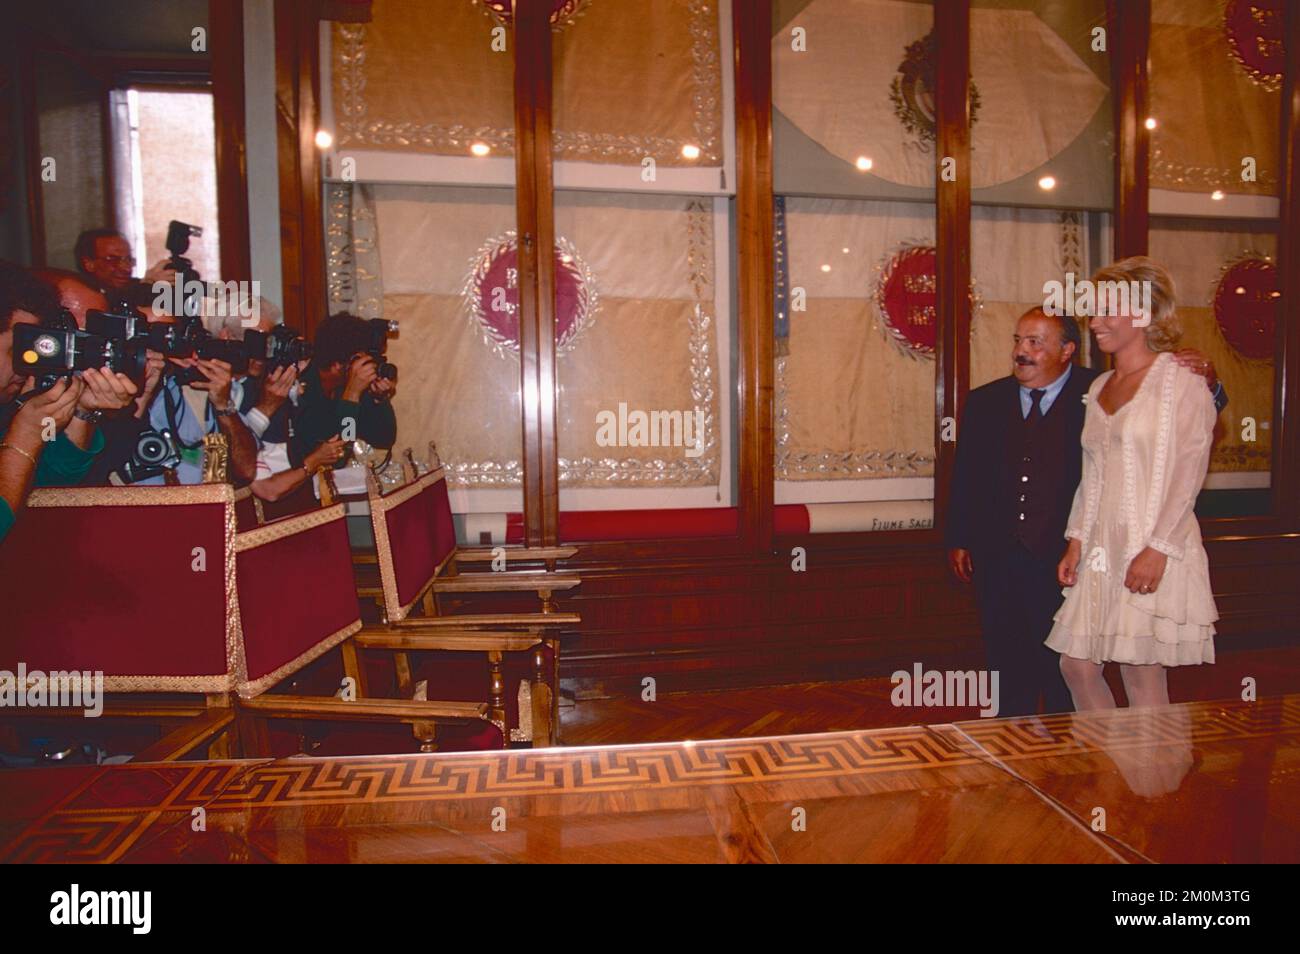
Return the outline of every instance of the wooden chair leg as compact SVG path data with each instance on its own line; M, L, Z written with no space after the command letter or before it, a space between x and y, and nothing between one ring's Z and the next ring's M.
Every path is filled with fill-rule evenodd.
M432 752L437 750L436 734L437 730L436 724L432 722L414 722L412 726L413 737L420 742L420 752ZM413 701L428 701L427 688L427 680L421 680L415 684L411 697Z
M232 742L231 733L227 731L213 738L208 746L208 759L228 759L232 757ZM229 708L231 704L230 695L223 693L210 693L206 695L207 708ZM240 747L237 740L234 747Z
M237 722L239 743L244 757L265 757L270 755L270 743L267 719L246 711L241 711L237 718Z
M414 723L412 727L415 737L420 741L420 753L432 753L438 751L437 736L437 725L431 721L426 723Z
M488 657L490 674L489 685L489 713L490 721L498 727L502 733L505 748L509 748L510 734L506 720L505 697L505 685L502 670L502 653L498 651L488 651Z
M208 758L214 760L223 760L232 758L231 743L230 733L224 731L212 739L208 746Z
M560 648L560 640L552 638L545 642L551 651L551 665L552 669L550 683L551 705L551 745L561 745L561 740L559 668Z
M401 698L411 698L413 688L409 657L406 652L399 651L393 653L394 666L396 673L398 693Z
M343 665L345 675L353 680L353 684L358 698L363 698L369 695L368 688L366 684L364 671L360 663L358 650L355 644L351 639L347 639L340 646Z
M533 649L534 677L531 698L532 709L533 747L548 747L554 742L554 728L551 723L552 715L552 707L551 694L547 679L544 647L540 645Z

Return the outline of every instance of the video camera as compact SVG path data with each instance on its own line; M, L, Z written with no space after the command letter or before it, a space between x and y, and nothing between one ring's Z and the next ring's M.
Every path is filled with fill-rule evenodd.
M124 374L138 384L143 380L147 361L147 337L143 330L143 320L131 315L119 315L97 311L87 313L87 329L81 330L69 314L63 313L56 319L37 325L16 323L13 327L13 368L17 375L38 376L36 393L48 390L62 377L73 376L76 372L96 368L106 368L112 372Z
M375 360L377 367L376 374L378 378L391 380L396 383L398 374L396 366L386 360L386 349L387 339L390 334L396 334L399 329L399 324L396 320L370 319L366 322L369 335L369 344L366 352Z

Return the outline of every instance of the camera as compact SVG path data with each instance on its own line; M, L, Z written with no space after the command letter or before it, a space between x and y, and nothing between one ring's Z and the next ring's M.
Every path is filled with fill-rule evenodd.
M147 310L153 305L156 296L154 291L150 285L134 280L124 288L109 291L105 293L111 309L115 312L133 312L139 309Z
M194 316L183 316L170 323L158 322L147 325L147 347L170 357L195 357L206 360L220 360L230 365L233 373L239 375L247 373L249 360L262 358L269 352L270 346L264 333L251 330L245 331L243 340L214 338L204 326L201 318ZM192 384L205 378L198 368L182 368L172 365L167 371L183 385Z
M178 467L182 459L174 437L169 430L146 429L138 435L131 457L122 466L118 472L125 483L133 483L161 475L166 471Z
M376 373L378 378L390 380L396 382L397 378L397 369L395 365L386 361L385 354L388 335L397 333L400 325L396 320L370 319L366 322L369 336L369 343L366 352L376 361L377 369Z
M280 325L268 333L245 331L245 341L252 337L254 341L253 347L257 348L260 341L261 354L249 354L254 357L262 357L267 362L267 372L311 359L314 353L312 346L293 329Z
M147 359L142 339L128 339L97 334L75 328L70 329L60 326L17 324L13 326L13 367L16 375L39 376L37 390L42 391L52 387L60 377L69 376L79 371L95 368L105 368L116 373L123 373L137 383L143 380Z
M86 317L86 331L107 338L136 343L142 349L147 346L149 335L149 323L147 319L135 312L128 310L120 312L108 312L96 310L88 310Z
M187 317L196 317L200 310L199 295L196 290L201 287L202 278L189 259L183 255L188 250L191 237L203 235L203 229L177 220L169 221L166 247L170 255L168 267L177 273L177 280L183 292L183 306L180 312Z
M194 354L199 344L207 335L200 318L196 316L183 316L177 318L172 322L156 322L149 324L147 330L148 348L169 357L188 357Z
M250 357L259 357L257 353L250 353L250 342L212 338L205 332L194 345L191 353L194 357L206 360L219 360L229 364L233 375L247 374ZM207 378L198 367L181 367L171 366L168 371L183 385L192 384Z

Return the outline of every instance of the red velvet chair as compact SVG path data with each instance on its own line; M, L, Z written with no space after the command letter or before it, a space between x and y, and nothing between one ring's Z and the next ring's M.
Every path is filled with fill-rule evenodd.
M0 575L6 595L5 638L0 643L0 669L16 672L20 662L29 671L103 672L106 716L147 719L174 728L146 753L150 758L175 758L206 746L215 757L229 754L234 713L228 697L236 682L237 626L233 597L234 492L227 486L35 489L8 538L0 546ZM44 708L3 714L82 716L79 709Z
M36 490L0 550L0 574L7 598L0 670L43 674L39 684L58 685L51 673L102 673L106 716L148 720L174 728L136 754L139 760L167 760L205 749L212 758L231 754L237 715L245 755L260 752L267 719L399 722L422 727L431 746L435 726L468 724L485 716L487 706L298 696L266 691L356 632L361 626L352 582L350 554L341 506L238 533L237 493L226 483L181 487L77 488ZM85 716L82 707L45 707L0 711L0 716ZM243 701L232 706L232 691Z
M581 622L578 614L558 612L552 595L580 585L580 577L548 570L459 573L458 560L465 556L458 551L444 471L440 468L385 494L371 480L369 497L371 520L376 545L373 559L362 555L356 559L359 596L373 598L381 609L382 624L365 628L343 648L346 669L367 690L373 681L357 651L378 650L392 652L397 692L409 698L423 681L428 694L450 699L466 693L466 669L445 656L414 672L408 654L413 651L436 653L470 653L486 658L485 686L491 721L500 728L505 739L543 746L558 742L558 661L560 632ZM444 614L440 596L487 593L533 593L541 600L539 613ZM552 561L573 555L574 548L510 551L516 562ZM530 681L531 699L526 710L520 712L518 694L507 689L520 675ZM490 551L481 558L475 553L469 563L492 559ZM476 696L471 675L469 694Z
M242 656L236 688L240 700L241 730L249 749L268 754L283 754L270 729L269 721L401 723L412 726L424 752L437 748L436 730L443 726L470 727L488 715L484 703L358 698L295 694L282 684L337 646L345 646L362 627L354 591L350 547L341 504L300 515L279 520L236 535L233 543L240 624L239 643Z

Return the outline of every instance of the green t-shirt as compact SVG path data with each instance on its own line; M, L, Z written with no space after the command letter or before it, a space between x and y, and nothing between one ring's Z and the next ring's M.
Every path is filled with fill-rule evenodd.
M96 428L90 447L84 450L76 446L61 432L43 451L38 461L32 485L38 487L70 486L78 484L90 468L96 455L102 452L106 442L102 432ZM0 542L4 539L15 520L15 516L7 501L0 498Z

